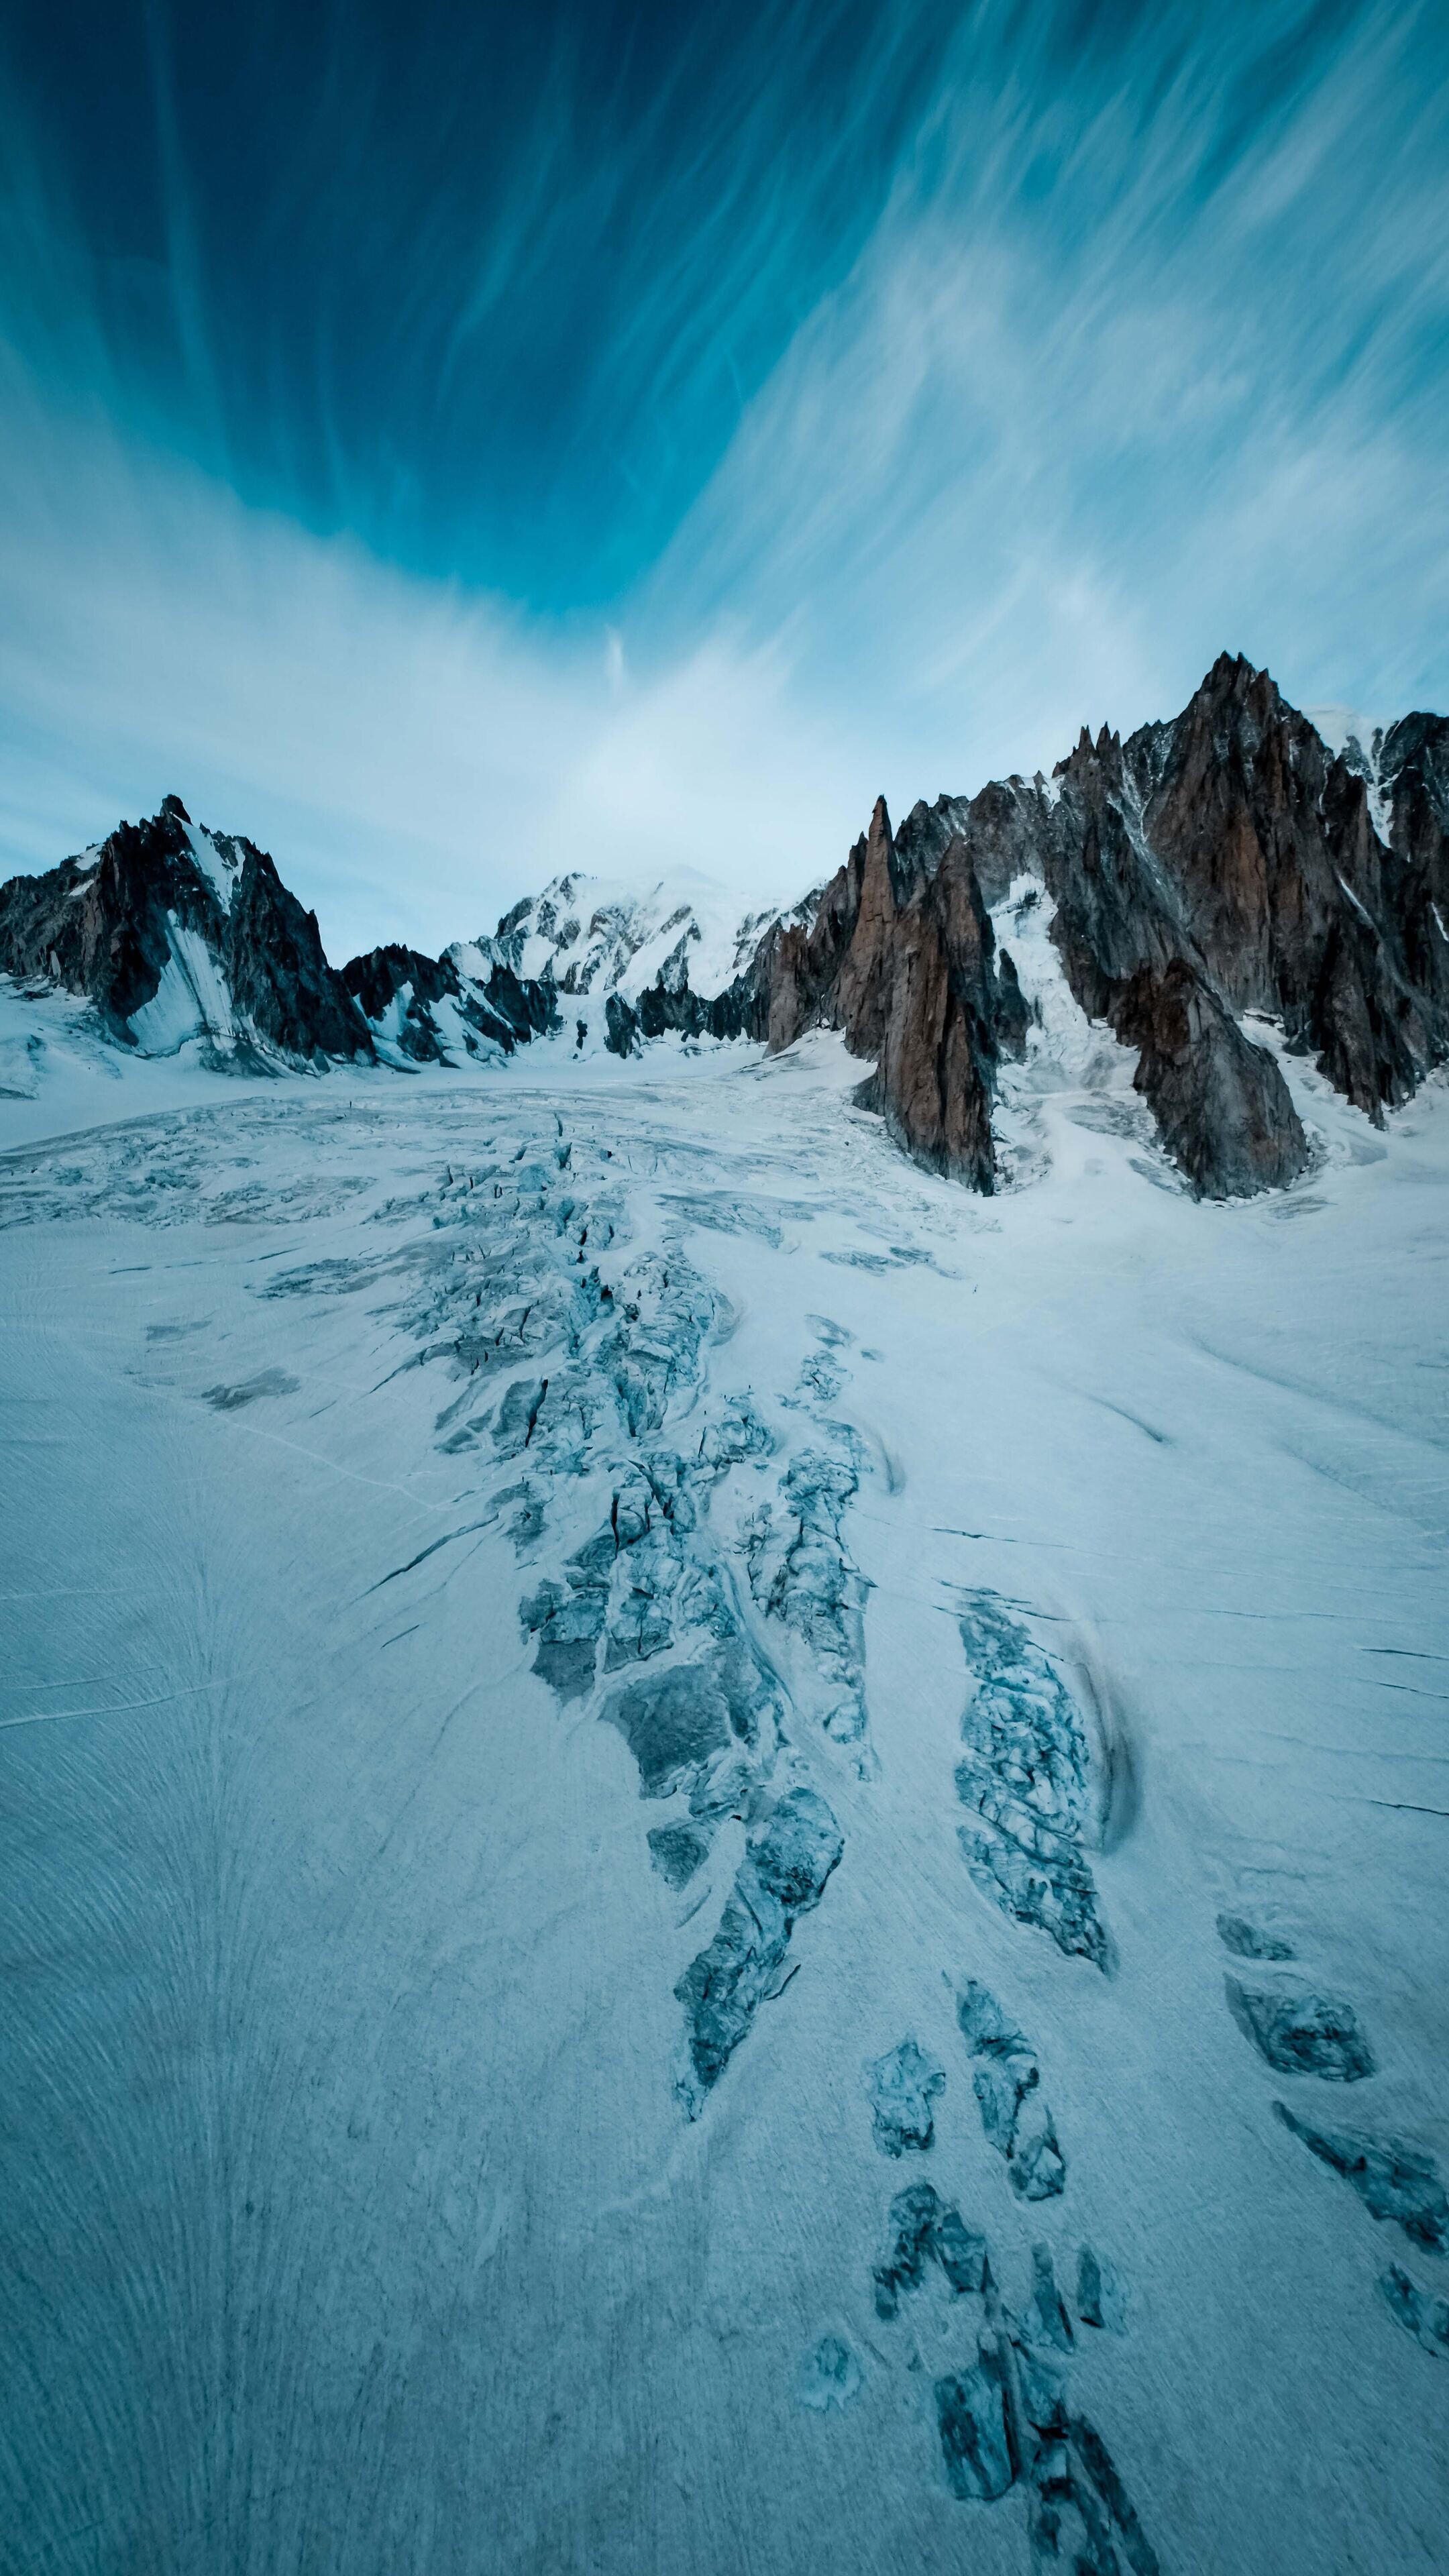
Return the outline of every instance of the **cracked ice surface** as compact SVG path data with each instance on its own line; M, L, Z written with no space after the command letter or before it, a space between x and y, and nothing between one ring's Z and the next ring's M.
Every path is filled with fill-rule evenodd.
M1290 1061L1321 1159L1283 1199L1212 1209L1152 1185L1070 1089L1043 1093L1032 1179L986 1204L912 1170L849 1100L861 1069L821 1038L772 1063L745 1048L573 1067L562 1048L493 1076L250 1084L97 1062L46 1134L44 1090L0 1103L4 1596L0 1890L8 1984L0 2488L7 2567L214 2576L742 2576L1086 2566L1280 2576L1440 2563L1449 2267L1449 1929L1444 1918L1449 1095L1434 1086L1378 1140Z

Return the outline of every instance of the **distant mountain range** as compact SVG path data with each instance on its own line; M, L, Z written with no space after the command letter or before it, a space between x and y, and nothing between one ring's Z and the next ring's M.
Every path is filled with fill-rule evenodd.
M514 907L491 934L431 957L391 944L332 968L315 923L253 843L195 826L178 798L53 871L0 887L0 969L37 998L55 986L87 998L116 1046L155 1057L193 1048L221 1070L490 1062L540 1038L627 1055L669 1031L693 1041L747 1037L781 1050L812 1026L834 1027L874 1069L863 1092L910 1154L987 1191L999 1171L993 1116L1003 1063L1029 1055L1042 1014L992 919L1044 933L1074 1006L1137 1053L1135 1076L1168 1152L1199 1195L1238 1196L1290 1182L1310 1158L1308 1140L1263 1022L1377 1123L1449 1052L1449 719L1414 712L1365 742L1348 730L1337 749L1246 660L1223 655L1178 718L1080 742L1052 772L917 806L893 832L883 800L837 876L794 910L740 915L709 882L684 871L645 893L571 873Z

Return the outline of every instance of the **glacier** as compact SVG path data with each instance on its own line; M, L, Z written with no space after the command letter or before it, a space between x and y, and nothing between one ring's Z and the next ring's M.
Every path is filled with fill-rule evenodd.
M219 1083L193 1057L123 1061L69 1002L0 996L0 1398L4 1414L5 2389L0 2422L6 2566L266 2576L815 2576L947 2568L1280 2576L1443 2565L1449 2202L1448 1794L1449 1086L1438 1074L1378 1131L1266 1028L1314 1150L1292 1188L1242 1205L1192 1200L1104 1032L1075 1017L1019 887L1010 896L1040 1018L1005 1100L1004 1187L986 1201L905 1161L853 1097L863 1068L823 1031L782 1052L659 1040L642 1062L548 1040L501 1064Z

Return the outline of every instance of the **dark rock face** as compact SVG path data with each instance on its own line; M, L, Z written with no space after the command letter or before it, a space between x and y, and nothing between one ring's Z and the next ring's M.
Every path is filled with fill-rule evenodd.
M1119 1037L1141 1049L1133 1085L1151 1104L1166 1149L1201 1197L1245 1196L1292 1182L1307 1161L1307 1142L1281 1072L1268 1051L1251 1043L1209 982L1178 957L1160 974L1144 966L1121 993L1113 1016Z
M1404 970L1411 988L1431 996L1440 1014L1449 1013L1449 718L1414 712L1391 727L1378 746L1379 782L1391 808L1390 845L1399 868L1398 893Z
M1062 784L1043 872L1058 904L1057 938L1076 998L1144 1050L1137 1079L1156 1111L1167 1145L1202 1195L1234 1195L1289 1179L1306 1158L1305 1141L1276 1067L1237 1030L1234 1014L1254 1009L1280 1020L1291 1050L1314 1053L1321 1073L1375 1121L1449 1052L1449 952L1434 909L1445 883L1449 758L1440 719L1406 718L1382 749L1380 776L1393 808L1389 847L1375 832L1363 754L1335 757L1264 672L1224 654L1176 721L1080 744L1057 774Z
M1269 1015L1342 1093L1377 1121L1449 1053L1449 720L1412 714L1375 741L1373 760L1354 742L1337 758L1264 672L1224 654L1179 718L1121 737L1083 734L1052 780L992 782L975 797L917 804L893 839L884 807L804 921L769 931L750 970L759 991L753 1021L778 1049L812 1025L839 1026L853 1050L878 1058L872 1097L910 1152L985 1189L992 1185L990 1106L1000 1056L1021 1052L1029 1020L1007 957L995 958L988 913L1020 875L1037 877L1056 905L1052 934L1077 1003L1140 1052L1135 1084L1153 1108L1165 1145L1199 1196L1234 1197L1289 1183L1308 1161L1308 1145L1277 1062L1239 1026L1246 1011Z
M372 1058L372 1042L350 996L325 959L316 920L283 888L271 858L245 840L206 836L225 891L202 864L184 805L169 795L156 818L138 825L121 824L102 846L38 878L18 878L0 890L0 969L20 977L45 977L93 1000L110 1034L125 1046L138 1043L132 1021L156 998L177 955L177 932L203 943L230 998L243 1060L272 1051L291 1061ZM231 1035L198 1019L198 1034Z
M810 921L772 929L756 961L767 1040L775 1050L790 1044L809 1026L838 1026L852 1052L876 1057L877 1068L865 1095L907 1150L928 1165L989 1192L996 1169L989 1110L999 1054L1020 1051L1025 1018L1013 971L997 967L993 934L966 841L951 833L937 851L940 834L928 818L896 848L884 800L878 800L869 832L822 895Z
M1237 1009L1258 1008L1281 1016L1290 1045L1314 1052L1333 1084L1371 1116L1406 1098L1445 1047L1446 1031L1430 991L1416 988L1405 933L1423 910L1412 868L1374 832L1365 778L1343 759L1330 756L1311 723L1284 702L1269 675L1225 654L1170 732L1158 776L1155 746L1139 734L1127 748L1143 798L1144 834L1181 891L1186 923L1226 998ZM1405 741L1404 766L1415 765Z
M1016 782L1013 807L993 799L988 809L994 875L1019 864L1028 835L1033 794L1040 814L1040 874L1056 905L1053 935L1072 994L1091 1017L1108 1020L1122 1042L1140 1049L1135 1084L1153 1109L1165 1146L1200 1196L1233 1197L1289 1182L1307 1163L1307 1144L1285 1082L1271 1055L1245 1038L1233 1013L1248 1004L1223 990L1192 928L1166 853L1159 852L1146 819L1151 778L1179 727L1146 727L1125 746L1104 728L1094 745L1086 734L1057 770L1057 802Z
M129 1018L155 996L171 953L166 930L167 911L219 948L222 932L221 907L192 855L184 806L169 795L155 821L138 825L122 823L101 847L38 877L14 879L0 891L0 966L13 975L46 977L94 1000L112 1034L130 1044Z
M443 1062L443 1049L428 1006L458 991L458 979L448 959L435 960L399 944L390 944L350 960L341 970L342 980L370 1023L381 1022L399 993L408 988L409 998L396 1039L400 1050L419 1062Z
M262 1037L288 1055L372 1059L373 1045L341 978L327 965L316 920L281 883L271 859L248 843L222 946L222 964L238 1011Z
M342 981L376 1031L400 995L406 995L391 1042L415 1062L451 1063L450 1044L475 1053L479 1040L496 1044L506 1053L557 1025L557 1006L550 985L518 976L507 963L492 962L485 980L462 974L451 951L436 959L392 943L352 959L341 971ZM445 1039L436 1010L445 1001L453 1005L460 1038Z
M756 987L752 977L742 975L718 995L703 998L685 984L671 987L661 978L640 993L632 1004L616 991L606 1001L606 1046L624 1057L636 1051L642 1042L670 1032L694 1039L709 1037L716 1040L761 1036Z
M509 965L492 959L479 977L461 973L452 952L434 960L397 945L375 950L336 973L326 961L316 920L282 884L272 859L245 839L194 831L181 799L168 795L155 819L121 826L98 848L38 878L16 879L0 890L0 971L55 982L94 1001L110 1036L125 1046L148 1044L134 1021L178 973L197 996L188 1028L178 1022L169 1044L195 1033L216 1043L219 1059L252 1066L375 1059L374 1030L391 1012L399 1024L391 1043L414 1061L444 1063L489 1041L506 1052L557 1025L552 986L519 977ZM435 1014L443 1002L451 1005L447 1045Z

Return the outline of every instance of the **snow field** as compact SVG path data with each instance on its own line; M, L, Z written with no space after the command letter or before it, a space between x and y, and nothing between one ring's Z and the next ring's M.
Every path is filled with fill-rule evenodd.
M1440 2563L1444 2364L1414 2326L1449 2286L1426 2183L1415 2235L1288 2127L1398 2141L1449 2174L1443 1833L1449 1095L1436 1082L1380 1136L1290 1060L1319 1163L1292 1192L1237 1208L1194 1206L1144 1137L1120 1066L1061 1012L1028 913L997 928L1043 1011L1020 1091L1020 1184L985 1202L913 1170L849 1099L863 1069L823 1036L781 1056L660 1046L638 1065L542 1046L497 1072L226 1084L186 1060L100 1071L78 1018L0 1018L11 1149L0 1164L0 1395L7 1433L4 1913L18 2009L7 2154L6 2525L17 2567L703 2576L1048 2566L1087 2531L1124 2566L1275 2576ZM1373 2071L1333 2075L1318 2001L1351 2013ZM618 1697L675 1674L668 1703Z

